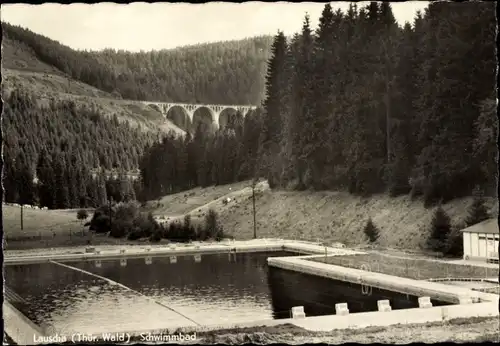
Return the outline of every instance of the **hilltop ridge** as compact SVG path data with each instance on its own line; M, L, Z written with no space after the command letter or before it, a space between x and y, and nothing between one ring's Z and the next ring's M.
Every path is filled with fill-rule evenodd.
M76 51L56 41L23 28L2 22L4 33L4 57L3 68L63 75L111 94L115 97L131 100L141 100L194 103L247 104L259 104L264 94L264 79L267 61L270 55L271 37L263 36L236 41L210 43L167 50L135 53L108 49L101 51Z
M141 127L147 130L180 133L185 132L153 107L149 107L140 102L144 100L195 103L258 104L263 97L266 63L269 56L271 37L264 36L235 41L208 43L159 51L135 53L109 50L87 52L74 50L49 38L26 29L2 22L3 33L2 52L2 92L5 99L12 90L22 90L32 95L42 104L71 100L78 106L93 106L106 116L117 115L119 119ZM221 92L222 86L227 91Z

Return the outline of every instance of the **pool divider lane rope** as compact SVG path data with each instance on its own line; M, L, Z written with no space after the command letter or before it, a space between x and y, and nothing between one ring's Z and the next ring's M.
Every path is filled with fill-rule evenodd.
M118 282L114 281L110 279L87 271L82 269L78 268L65 264L51 260L49 262L60 266L87 274L98 278L104 280L109 283L113 285L117 285L125 289L133 292L136 294L154 302L155 303L177 314L194 323L199 326L201 326L201 324L195 321L189 317L162 303L157 301L154 299L143 294L124 285Z

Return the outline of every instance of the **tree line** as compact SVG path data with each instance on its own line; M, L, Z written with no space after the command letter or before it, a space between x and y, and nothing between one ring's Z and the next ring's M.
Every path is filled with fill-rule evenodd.
M99 206L110 198L118 202L136 198L135 194L140 191L140 185L130 179L125 173L138 167L138 163L145 147L158 138L156 132L147 132L119 121L117 117L107 118L98 112L95 107L78 106L71 101L51 102L44 104L36 101L33 96L14 89L9 95L4 95L3 132L3 151L4 167L3 184L5 191L5 202L38 205L57 209ZM108 173L114 171L114 176Z
M213 135L199 133L184 139L168 138L147 151L140 165L146 195L150 197L206 185L228 183L256 176L266 177L273 188L329 190L345 190L361 195L388 192L393 196L410 193L413 197L422 196L427 206L469 194L478 186L489 195L496 195L497 165L496 139L498 130L495 94L495 26L494 5L486 3L431 3L424 14L417 13L413 25L398 26L389 3L373 3L361 8L352 3L347 12L333 11L329 4L325 5L317 30L311 30L308 15L304 21L302 31L288 40L281 31L274 37L266 78L266 96L260 116L254 120L250 117L241 129L220 131Z
M387 191L394 195L410 193L414 196L422 195L427 205L469 194L477 184L491 194L496 194L497 166L496 136L498 129L496 111L495 4L472 2L465 3L439 2L430 3L424 14L418 13L412 26L408 23L401 28L396 23L390 4L372 2L361 8L352 3L347 12L333 11L329 4L325 5L317 30L313 31L306 15L301 32L288 41L281 31L274 38L266 79L266 95L260 142L260 174L265 175L272 187L290 187L298 189L348 189L351 193L367 195Z
M417 14L413 25L397 26L389 3L372 3L360 9L353 3L347 12L333 11L329 4L325 5L317 30L313 31L306 15L302 30L289 40L280 31L274 38L265 79L266 95L262 108L246 116L243 123L234 122L225 128L212 133L199 128L192 134L180 137L169 135L157 142L157 134L145 133L115 119L105 119L95 109L78 107L70 102L51 103L45 107L17 90L6 99L4 120L6 173L4 183L9 201L16 202L23 195L43 197L43 186L54 186L51 193L54 207L65 205L73 191L96 184L95 192L106 187L106 194L112 194L110 186L103 174L91 180L90 168L100 167L121 170L139 167L141 174L141 183L117 193L117 199L126 200L134 193L142 201L200 186L229 183L264 176L274 188L330 190L346 189L353 193L366 195L387 191L393 195L410 193L414 196L423 195L427 205L468 194L476 184L489 193L496 189L497 124L495 90L495 28L494 5L487 3L431 3L424 14ZM113 66L112 61L129 61L130 66L139 67L139 60L121 58L108 50L107 66ZM38 178L34 195L23 190L24 182L31 181ZM180 49L186 52L197 52L203 46ZM13 32L27 33L25 29L7 27ZM85 61L92 64L99 54L95 53L93 58ZM96 192L91 199L103 201ZM57 50L57 43L47 44ZM70 180L78 182L71 188Z
M247 114L242 121L234 121L243 118L241 114L234 116L227 126L214 132L206 129L202 123L197 127L192 136L189 132L185 137L170 135L165 136L162 140L151 145L145 152L139 164L140 173L143 189L139 199L144 200L151 200L169 194L191 189L198 186L204 187L212 185L228 184L249 179L255 175L255 167L258 161L259 139L258 135L261 125L261 108Z
M272 37L262 36L235 41L219 42L157 51L134 53L109 49L101 51L77 51L48 38L21 27L2 22L3 35L12 40L21 42L30 47L39 60L56 68L71 78L85 83L124 99L173 102L234 104L259 104L263 97L264 87L262 77L265 72Z

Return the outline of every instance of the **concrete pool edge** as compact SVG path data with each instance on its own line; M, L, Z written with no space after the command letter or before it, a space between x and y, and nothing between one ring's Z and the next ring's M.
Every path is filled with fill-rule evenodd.
M232 324L195 326L171 328L148 329L139 331L119 331L106 333L126 334L129 338L139 338L145 335L174 335L180 333L184 334L236 329L279 326L289 324L314 332L324 332L336 330L359 329L370 327L387 327L397 325L422 324L440 322L445 322L461 318L494 317L499 316L498 305L491 302L466 305L454 305L425 308L400 309L387 312L372 311L345 315L329 315L298 318L291 318L275 320L264 320ZM91 338L102 339L102 334L92 334ZM69 340L70 336L63 336Z
M116 250L99 250L96 246L96 252L86 253L72 253L68 254L60 253L53 253L41 255L10 255L6 253L4 259L4 264L7 265L40 263L54 261L62 262L71 261L102 260L142 258L146 256L157 257L173 255L178 256L200 254L212 254L233 252L240 253L246 252L286 251L307 254L322 254L325 252L325 246L312 243L292 241L277 239L267 239L262 241L242 241L211 243L178 244L159 247L149 247L134 249L124 247L116 246ZM326 247L327 255L343 254L345 255L352 254L359 254L363 252L333 247Z
M45 333L40 326L37 325L6 300L3 301L4 332L15 342L19 345L30 345L35 344L45 336Z
M269 266L302 273L351 283L364 285L415 296L430 296L431 298L455 304L468 297L472 299L479 299L484 302L498 302L500 296L493 294L475 291L465 287L453 286L443 284L424 280L416 280L380 273L345 267L319 262L306 260L314 256L293 256L289 257L271 257L266 260Z
M355 313L347 315L334 315L307 317L299 319L292 319L290 323L310 331L326 331L348 329L359 329L369 327L386 327L395 325L422 324L436 322L448 321L459 318L488 317L492 317L499 316L498 307L498 303L490 302L464 305L454 305L425 308L399 309L386 312L373 311L371 312Z

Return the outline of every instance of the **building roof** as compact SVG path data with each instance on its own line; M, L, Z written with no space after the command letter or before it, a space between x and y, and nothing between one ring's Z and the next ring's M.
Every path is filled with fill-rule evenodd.
M499 230L498 219L496 218L494 219L489 219L479 223L466 228L462 230L462 232L475 233L476 233L499 234Z

